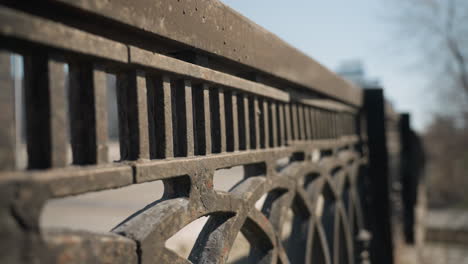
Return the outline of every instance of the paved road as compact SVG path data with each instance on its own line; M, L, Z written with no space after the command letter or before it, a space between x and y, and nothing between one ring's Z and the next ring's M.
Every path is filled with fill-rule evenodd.
M427 242L422 251L422 259L424 264L468 264L468 210L450 209L443 209L439 210L428 210L425 220Z

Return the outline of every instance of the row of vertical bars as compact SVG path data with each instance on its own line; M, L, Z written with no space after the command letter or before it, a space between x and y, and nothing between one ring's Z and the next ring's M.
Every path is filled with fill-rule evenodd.
M190 80L178 79L172 80L167 76L152 77L147 76L148 111L150 154L149 159L160 159L198 155L205 155L243 150L256 149L284 145L284 139L278 136L278 129L280 122L277 107L280 103L255 96L236 92L225 88L213 87L205 83L192 84Z
M334 138L355 133L354 121L355 117L351 114L335 112L316 108L298 103L285 103L220 87L213 87L206 83L192 83L189 79L172 78L168 75L147 73L136 70L116 72L116 81L120 154L122 160L153 159L162 159L276 147L285 146L290 141ZM70 62L67 74L63 63L52 60L40 53L24 57L24 101L26 117L26 137L29 169L37 169L67 166L67 125L69 121L73 161L76 165L99 164L108 162L106 72L90 62ZM1 69L1 94L2 125L0 143L1 169L13 169L15 165L15 98L10 71L10 52L1 51L0 55ZM70 121L67 120L67 99ZM65 88L68 84L68 96Z
M121 141L121 146L127 146L134 149L130 151L122 151L122 153L135 153L130 156L122 154L123 159L163 159L220 153L281 146L285 145L286 141L284 110L288 105L253 95L249 95L220 87L213 87L205 83L198 83L192 84L191 80L172 78L166 75L148 75L139 77L142 81L125 82L120 80L125 78L126 73L119 73L117 77L118 94L128 94L121 91L128 90L137 91L138 94L147 94L146 103L134 103L135 107L139 108L138 116L148 116L148 134L131 145ZM120 130L121 140L129 140L126 131ZM135 125L132 129L141 129L133 135L141 135L144 128ZM125 120L120 119L120 123L125 124ZM132 105L128 100L125 104ZM142 151L149 148L148 152ZM119 100L119 106L123 103Z
M286 107L285 114L288 118L286 130L287 138L289 140L299 141L321 139L332 139L347 135L352 135L356 134L356 115L346 112L338 112L316 108L302 104L296 103L292 103L284 106Z
M25 123L25 131L28 169L41 169L55 167L63 167L67 165L68 129L67 114L70 110L70 134L70 142L72 147L73 163L77 165L94 164L99 164L107 162L107 108L106 85L106 73L90 63L80 62L70 63L68 73L65 72L65 64L49 59L47 55L39 52L32 55L24 55L23 78L23 92ZM16 128L16 118L15 114L17 101L11 71L11 53L4 51L0 51L0 106L2 110L1 120L2 124L0 144L0 169L9 170L17 168L17 150L16 146L18 135ZM65 93L69 84L69 95ZM67 110L67 95L69 108Z

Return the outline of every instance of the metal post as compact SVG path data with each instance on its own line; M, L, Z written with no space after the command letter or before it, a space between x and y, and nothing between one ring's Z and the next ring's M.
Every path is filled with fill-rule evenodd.
M401 161L400 171L402 187L403 217L403 224L405 240L408 243L413 244L415 241L415 208L417 203L418 191L418 181L424 165L424 153L420 139L411 129L410 120L410 115L406 113L405 114L401 114L400 123Z
M367 176L369 185L368 203L369 209L367 216L367 221L372 234L372 238L370 248L371 263L388 264L393 264L393 248L391 218L390 199L390 182L388 168L388 158L386 133L385 124L385 102L382 89L366 89L364 95L364 109L367 121L368 148L369 150L369 168Z

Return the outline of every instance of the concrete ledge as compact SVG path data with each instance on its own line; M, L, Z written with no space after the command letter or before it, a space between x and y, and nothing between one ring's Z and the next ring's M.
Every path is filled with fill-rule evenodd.
M352 105L358 106L362 105L362 90L344 80L306 55L258 25L216 0L187 0L183 1L165 0L156 1L152 0L137 0L133 1L121 0L110 1L102 0L54 0L65 5L88 13L92 13L152 34L195 48L256 69L260 71L310 89L321 94L334 98Z

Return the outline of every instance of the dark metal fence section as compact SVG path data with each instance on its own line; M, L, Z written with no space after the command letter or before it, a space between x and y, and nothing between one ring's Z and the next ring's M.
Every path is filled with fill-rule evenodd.
M401 183L402 187L401 194L403 213L402 217L404 238L407 243L414 244L416 239L415 236L417 226L416 221L416 208L418 205L418 195L419 183L423 177L423 170L425 162L425 156L422 142L415 132L411 129L410 120L410 115L407 113L402 113L399 124L400 131L401 153L400 157L401 159L401 174Z
M181 2L140 0L130 1L51 1L46 4L1 3L0 11L0 104L2 125L0 129L0 263L199 263L225 263L237 235L240 231L251 244L251 252L245 261L253 263L358 263L369 261L369 246L374 263L392 262L383 250L391 251L390 234L375 228L378 221L388 223L390 215L385 212L388 194L385 190L386 166L384 97L381 92L369 91L362 106L361 90L340 79L329 71L216 1ZM43 205L48 199L117 188L149 181L162 181L165 185L163 198L148 205L105 234L66 230L46 230L39 228L39 217ZM19 100L10 72L11 54L20 54L23 58L27 169L19 169L18 139L16 105ZM106 79L109 73L116 76L120 161L109 161ZM188 257L184 259L166 247L165 242L185 226L203 216L210 216ZM246 177L228 192L217 191L212 187L215 170L243 165ZM282 236L287 221L293 223L289 237ZM254 205L264 194L267 198L259 210ZM66 159L69 147L72 155L71 165ZM292 220L286 217L288 209L293 212ZM286 157L287 165L277 163Z

